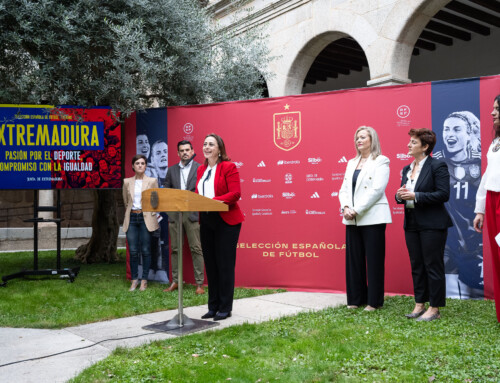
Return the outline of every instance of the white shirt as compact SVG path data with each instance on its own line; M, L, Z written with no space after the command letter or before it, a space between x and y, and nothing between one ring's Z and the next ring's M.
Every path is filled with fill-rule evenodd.
M180 170L180 174L181 188L182 190L186 190L186 185L193 161L189 161L189 164L186 166L183 165L181 161L179 164Z
M487 155L487 167L485 173L484 173L476 195L476 200L475 213L485 213L485 204L487 191L500 192L500 148L496 152L492 150L496 145L500 145L500 137L496 137L493 141L489 148Z
M142 208L141 200L142 190L142 186L143 180L136 179L135 181L134 190L134 195L133 204L131 209L134 210L141 210Z
M421 171L428 156L425 156L419 163L419 165L414 178L412 181L411 176L414 166L415 168L416 161L413 161L410 165L410 167L407 174L407 180L406 187L408 191L413 192ZM415 200L407 200L405 203L406 208L414 208L415 206L416 201L417 203L416 194L415 196Z
M199 194L203 195L206 197L213 199L215 196L214 183L215 175L217 164L212 168L208 166L200 180L198 184L198 190ZM210 173L210 176L207 175Z

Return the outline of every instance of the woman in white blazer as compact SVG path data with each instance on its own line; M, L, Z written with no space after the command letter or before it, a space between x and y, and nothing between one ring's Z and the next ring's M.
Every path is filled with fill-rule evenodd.
M156 178L146 176L145 173L147 167L146 158L143 154L138 154L132 158L132 167L135 173L133 177L124 179L123 190L123 198L126 209L123 225L123 230L126 234L130 256L130 264L132 284L129 291L134 291L138 285L138 277L139 253L142 253L142 273L140 291L147 289L147 278L149 271L151 256L151 236L150 232L155 231L159 226L155 212L143 212L141 201L142 191L152 188L158 188L158 183Z
M376 132L372 127L362 126L357 129L354 138L357 156L348 162L343 183L339 192L339 196L343 217L343 222L346 226L346 282L347 302L348 308L357 308L365 304L365 311L372 311L383 306L384 300L385 231L387 223L392 223L390 208L385 193L389 178L389 159L381 154L380 143Z

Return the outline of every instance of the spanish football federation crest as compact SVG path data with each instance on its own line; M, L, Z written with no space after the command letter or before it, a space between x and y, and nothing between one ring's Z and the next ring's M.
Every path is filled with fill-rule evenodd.
M301 112L285 112L283 113L275 113L274 116L273 132L274 142L277 147L285 151L289 151L298 146L301 140Z
M477 178L480 177L480 170L481 172L480 166L476 164L471 164L469 168L470 174L473 178Z

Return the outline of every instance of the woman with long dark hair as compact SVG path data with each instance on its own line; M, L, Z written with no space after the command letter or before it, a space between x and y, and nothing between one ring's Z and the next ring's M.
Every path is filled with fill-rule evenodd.
M221 137L216 134L212 133L206 136L203 146L203 152L205 159L204 164L198 167L197 176L197 193L229 205L229 210L225 212L200 212L200 236L208 283L208 312L202 316L203 319L210 318L217 320L223 320L231 316L233 301L235 278L236 249L242 222L244 217L237 203L240 198L241 193L239 172L234 164L227 155L225 145Z
M497 320L500 323L500 249L496 240L497 237L500 233L500 114L499 110L500 100L500 94L495 97L494 101L492 114L493 120L494 138L489 148L487 155L487 167L482 179L476 195L476 205L475 210L476 216L474 220L474 229L481 233L485 217L488 228L488 232L491 249L493 270L494 296L496 308Z

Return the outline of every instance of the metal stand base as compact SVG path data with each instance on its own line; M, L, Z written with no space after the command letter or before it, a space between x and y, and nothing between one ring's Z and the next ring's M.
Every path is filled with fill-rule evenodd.
M22 278L26 276L37 276L48 275L46 276L63 275L68 276L68 282L72 283L74 281L80 270L80 267L77 267L73 269L66 268L62 269L53 269L31 270L24 270L19 272L4 276L1 278L3 282L0 287L6 287L8 281L12 279L18 278Z
M213 321L200 320L194 319L190 319L186 317L182 319L187 323L186 319L192 323L192 325L186 325L186 324L182 327L172 327L169 325L171 321L178 320L178 315L172 319L173 320L161 322L146 326L142 327L145 330L159 332L167 332L172 335L179 336L185 335L215 327L220 325L220 323Z
M167 322L166 327L168 329L172 329L184 327L191 327L195 325L195 324L192 319L191 319L184 314L183 313L181 317L180 314L176 314L171 320Z
M56 206L39 206L39 190L34 190L34 205L33 209L34 213L34 218L24 220L24 221L33 223L34 235L33 233L34 247L34 265L33 270L23 270L19 272L4 276L2 278L3 283L0 284L0 287L6 287L7 281L16 278L22 278L26 276L32 276L49 275L47 276L61 275L68 276L69 282L73 282L79 272L80 266L73 269L65 268L61 268L61 222L63 221L61 218L61 203L60 190L57 190L57 201ZM38 223L51 222L56 224L57 229L56 242L57 246L56 255L56 269L44 269L40 270L38 267ZM38 217L38 212L45 212L47 211L56 212L57 218L49 219Z

